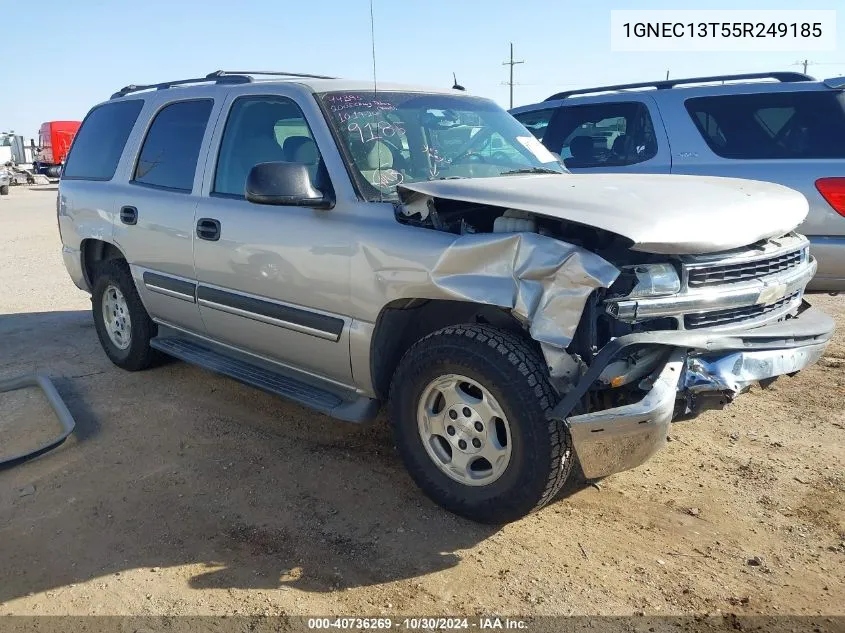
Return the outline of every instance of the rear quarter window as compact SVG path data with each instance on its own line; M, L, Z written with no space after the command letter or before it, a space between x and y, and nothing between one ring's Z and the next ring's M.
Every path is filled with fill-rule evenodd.
M713 152L722 158L741 159L818 159L845 158L845 99L842 92L823 90L805 92L748 94L690 98L684 104L700 134Z
M201 146L213 104L211 99L204 99L170 103L162 108L155 117L144 140L135 171L133 182L150 186L185 192L192 190Z
M99 180L110 180L114 175L127 140L143 106L143 100L130 100L104 104L95 108L86 116L74 141L62 174L62 179Z

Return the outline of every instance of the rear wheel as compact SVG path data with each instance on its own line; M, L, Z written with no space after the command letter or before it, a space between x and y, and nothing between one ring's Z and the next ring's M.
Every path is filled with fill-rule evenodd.
M142 304L127 264L124 260L110 260L100 264L97 271L92 293L92 307L96 330L103 349L114 364L126 370L135 371L147 368L159 358L159 354L148 345L157 332L157 326L150 318Z
M9 193L9 185L4 185L0 186L0 195L8 195Z
M474 324L447 327L424 338L405 354L394 377L390 397L390 415L398 451L415 482L433 500L454 513L482 523L503 523L515 520L547 504L564 483L572 467L573 453L565 424L545 418L556 401L539 354L524 339L492 327Z

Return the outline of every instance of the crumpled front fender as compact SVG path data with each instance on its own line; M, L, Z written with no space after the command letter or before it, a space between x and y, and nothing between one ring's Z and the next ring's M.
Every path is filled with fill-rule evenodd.
M572 341L588 297L595 289L610 286L619 274L619 270L601 257L580 247L535 233L488 233L462 236L444 251L430 272L431 282L444 298L484 303L510 309L511 313L527 325L531 337L540 343L552 376L557 378L564 370L565 349Z

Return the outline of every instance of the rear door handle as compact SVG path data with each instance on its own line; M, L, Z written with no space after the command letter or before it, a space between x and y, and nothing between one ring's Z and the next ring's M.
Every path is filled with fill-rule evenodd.
M136 207L130 206L123 206L120 210L120 218L121 222L127 225L136 225L138 218L138 212Z
M200 218L197 223L196 228L196 234L198 238L209 241L217 241L220 239L221 231L221 225L218 220L210 218Z

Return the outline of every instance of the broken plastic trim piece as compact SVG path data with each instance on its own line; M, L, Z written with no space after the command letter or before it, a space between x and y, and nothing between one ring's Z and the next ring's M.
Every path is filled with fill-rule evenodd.
M55 387L48 377L42 374L36 373L24 375L9 379L0 380L0 393L8 392L30 387L39 387L43 392L54 412L62 428L62 432L60 436L32 450L0 460L0 468L18 464L42 454L62 444L75 428L75 421Z

